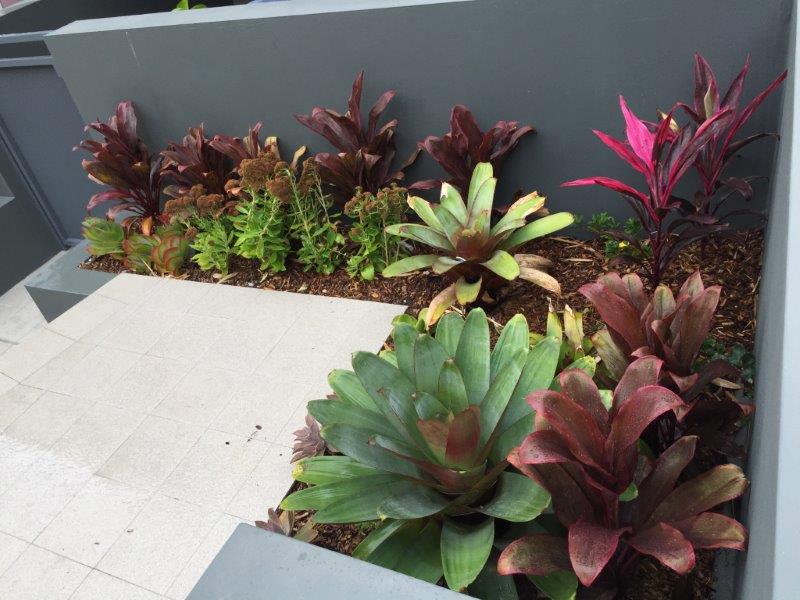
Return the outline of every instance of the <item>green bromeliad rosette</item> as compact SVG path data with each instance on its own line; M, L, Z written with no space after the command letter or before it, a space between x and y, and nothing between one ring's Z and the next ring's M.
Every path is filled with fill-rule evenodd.
M317 523L382 522L356 549L353 556L434 583L443 577L451 589L464 590L485 570L496 574L494 562L489 560L501 522L529 522L549 505L550 495L538 484L511 468L505 457L533 428L533 413L525 399L531 392L551 387L559 359L561 340L547 336L531 347L527 322L521 314L509 320L492 351L488 320L481 309L473 309L465 320L453 312L441 318L434 335L420 332L408 323L398 322L393 331L394 353L356 353L352 360L353 371L335 370L328 377L336 397L309 402L309 412L322 424L322 437L342 455L307 458L296 465L294 477L310 486L287 497L281 505L284 510L314 510Z
M443 183L439 204L432 204L419 197L410 197L407 202L423 223L405 223L388 226L385 231L428 247L431 253L419 254L401 259L385 268L382 273L385 278L404 275L417 270L430 268L433 273L442 275L452 283L434 298L427 313L427 324L431 325L454 303L466 305L479 301L491 304L502 286L518 278L534 283L556 295L560 295L560 286L557 280L544 271L551 263L546 258L532 254L511 254L518 248L528 242L567 227L574 222L574 216L566 212L550 214L528 222L529 216L543 214L546 199L534 191L510 205L503 216L492 226L496 181L491 163L478 163L473 173L465 203L459 191L448 183Z

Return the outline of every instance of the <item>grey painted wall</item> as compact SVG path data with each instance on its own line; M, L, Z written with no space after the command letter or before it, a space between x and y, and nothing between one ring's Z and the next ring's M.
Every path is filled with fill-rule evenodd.
M97 186L88 180L80 167L81 155L71 149L84 138L83 121L64 83L47 62L48 50L44 42L33 42L0 44L0 114L22 162L39 193L39 199L50 216L53 232L61 242L74 243L80 239L80 224L85 214L85 205L91 195L97 191ZM31 4L17 7L0 17L0 35L54 30L74 20L170 10L176 3L172 0L39 0ZM45 57L34 65L9 64L2 60L20 57ZM210 5L229 5L231 0L211 0Z
M0 113L28 169L35 179L43 201L50 205L59 236L65 240L80 238L80 223L86 213L85 206L88 199L96 190L97 186L88 180L80 167L80 155L71 149L83 138L83 122L63 82L51 66L44 65L0 70Z
M797 507L800 494L800 435L800 415L797 392L800 388L800 374L793 360L800 352L800 316L795 308L800 291L800 240L796 234L800 225L800 106L795 69L798 64L795 23L789 55L790 74L786 84L780 132L783 140L778 154L774 188L769 209L770 218L767 234L766 254L759 295L757 345L756 411L748 467L752 484L746 512L750 535L749 550L745 558L739 597L749 600L797 598L800 587L800 543L800 512Z
M693 51L703 51L724 83L734 77L748 52L752 54L752 74L746 90L752 96L783 69L791 0L672 0L667 11L663 2L632 0L536 0L478 0L440 3L381 0L295 1L75 23L46 38L57 67L85 120L110 113L119 99L136 101L145 138L153 147L181 137L188 126L204 121L209 133L245 134L248 125L263 119L266 131L279 135L289 148L305 143L313 151L330 150L326 143L295 122L291 113L310 111L315 104L343 110L355 72L366 68L365 104L389 87L399 90L389 114L399 119L402 156L426 135L446 132L451 105L460 102L472 108L485 128L499 119L514 119L537 126L539 135L525 140L507 165L499 192L508 199L515 188L537 189L550 197L550 206L585 213L607 210L627 215L627 207L615 194L599 189L558 189L562 181L583 176L610 175L638 184L636 175L590 133L594 127L619 135L623 129L616 96L622 91L639 115L655 118L655 110L691 97ZM749 149L738 165L742 173L770 174L773 153L768 143ZM776 129L779 98L774 96L751 122L751 130ZM440 174L437 165L423 156L410 174L415 180ZM761 185L757 201L763 207L766 185Z
M0 176L4 181L2 196L10 195L14 198L0 205L0 295L43 263L60 249L59 243L33 200L30 188L21 175L12 153L6 145L5 138L0 131Z

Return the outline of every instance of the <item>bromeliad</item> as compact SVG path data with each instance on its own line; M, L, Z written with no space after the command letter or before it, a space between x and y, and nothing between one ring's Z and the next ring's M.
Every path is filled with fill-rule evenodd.
M662 414L680 409L683 403L675 393L657 385L663 361L649 355L632 363L616 387L609 410L603 403L600 392L589 376L575 369L560 374L560 391L536 391L527 398L537 415L538 428L508 455L511 463L550 492L556 517L567 530L566 538L550 534L532 534L509 544L498 561L498 571L505 575L520 573L539 576L572 569L584 586L614 590L620 578L632 572L641 555L649 555L681 575L691 572L696 560L694 549L705 548L745 549L746 530L739 522L711 510L741 495L748 484L740 468L732 464L720 465L676 486L679 477L694 456L696 437L686 436L674 443L652 464L645 453L639 452L639 438L645 428Z
M492 226L491 219L497 180L490 163L479 163L473 172L466 204L457 189L447 183L442 184L440 203L432 204L419 197L409 197L408 204L425 224L408 223L389 226L386 231L428 246L436 253L411 256L389 265L383 272L384 277L392 277L427 268L438 274L442 274L454 282L433 299L426 317L429 325L435 322L447 308L456 302L466 305L478 300L490 302L500 287L518 277L541 286L556 295L560 294L560 284L543 270L550 263L547 259L531 254L512 255L513 250L525 243L566 227L575 220L572 214L563 211L527 223L527 218L543 208L546 199L533 192L514 202L500 220Z
M720 359L709 362L697 372L694 367L704 341L709 335L721 292L721 286L705 287L698 270L684 282L676 298L667 285L659 285L650 298L645 291L641 279L635 274L620 275L614 272L607 273L594 282L583 285L578 291L591 302L606 326L592 337L595 348L612 377L618 381L632 360L638 357L653 355L664 361L664 384L679 393L685 401L692 401L710 381L722 377L736 377L737 371L727 361Z
M473 309L464 320L453 312L440 319L433 337L402 321L394 327L395 352L379 356L362 351L353 355L353 371L333 371L329 379L336 398L309 402L308 411L320 422L322 437L342 455L307 458L298 462L293 476L311 487L289 495L280 506L286 510L314 510L317 523L342 523L381 520L380 526L362 541L353 556L435 583L443 576L451 589L464 590L485 567L494 543L496 521L526 522L536 518L549 503L549 495L532 480L507 469L506 454L521 441L533 424L532 409L524 402L528 393L551 386L559 354L559 340L546 337L530 348L527 323L521 314L511 318L491 351L488 320L481 309Z

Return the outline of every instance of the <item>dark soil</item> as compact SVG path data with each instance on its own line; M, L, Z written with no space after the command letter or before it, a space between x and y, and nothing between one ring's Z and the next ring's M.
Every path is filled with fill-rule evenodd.
M727 346L737 343L752 351L757 315L756 311L762 259L763 231L749 230L710 239L703 253L698 243L684 249L663 279L675 292L688 275L700 268L706 285L722 285L723 291L712 335ZM500 326L517 313L525 314L532 331L544 331L548 303L560 308L565 304L584 312L584 328L588 335L599 329L596 316L578 292L580 286L595 279L610 268L599 241L583 241L571 238L550 237L530 244L519 251L543 255L555 262L551 272L562 285L562 298L556 298L536 286L519 281L510 284L497 304L487 309L488 316ZM299 265L291 264L285 273L264 277L257 267L257 262L235 258L224 284L405 304L416 315L447 284L441 277L425 273L390 279L376 278L372 283L351 279L342 268L329 276L303 272ZM714 593L714 551L700 551L697 556L697 567L688 577L681 577L651 559L643 559L628 588L620 597L625 600L705 600ZM349 555L375 525L315 525L318 536L313 544ZM124 271L120 262L104 257L87 261L82 268L116 272ZM212 273L202 271L192 263L182 276L195 281L220 282ZM312 517L311 513L296 514L295 529Z
M701 269L706 285L723 285L723 293L717 313L714 336L728 346L737 342L751 350L755 331L757 290L760 277L763 234L760 230L750 230L710 239L703 257L697 244L684 249L665 277L665 281L676 291L685 278L697 269ZM257 267L259 262L235 257L231 262L230 273L224 280L225 285L238 285L312 294L405 304L414 315L427 306L433 297L447 285L442 277L426 273L416 273L406 277L384 279L379 277L370 282L350 278L342 268L328 276L305 272L296 264L290 264L286 272L264 277ZM599 241L583 241L571 238L550 237L527 245L521 251L543 255L555 262L551 272L562 285L562 298L556 298L540 288L522 281L512 282L504 291L499 303L486 311L489 317L501 325L518 312L525 315L532 331L542 331L545 325L548 303L552 301L557 308L566 303L576 310L586 310L587 303L577 290L583 284L594 280L609 269ZM83 268L114 272L124 271L121 263L106 256L82 264ZM190 262L182 277L195 281L218 282L213 273L203 271ZM584 317L584 326L588 335L598 329L593 311L587 310Z

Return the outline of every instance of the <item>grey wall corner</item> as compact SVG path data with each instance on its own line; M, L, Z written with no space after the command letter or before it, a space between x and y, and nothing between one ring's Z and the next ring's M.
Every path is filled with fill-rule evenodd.
M800 355L800 314L796 307L800 292L800 190L800 99L797 92L797 25L794 14L788 54L789 75L784 90L779 146L767 231L764 267L760 288L758 310L756 408L748 468L751 484L746 510L746 521L750 531L749 549L741 562L738 596L744 600L787 600L800 595L800 511L797 506L800 495L800 395L800 373L795 358Z

